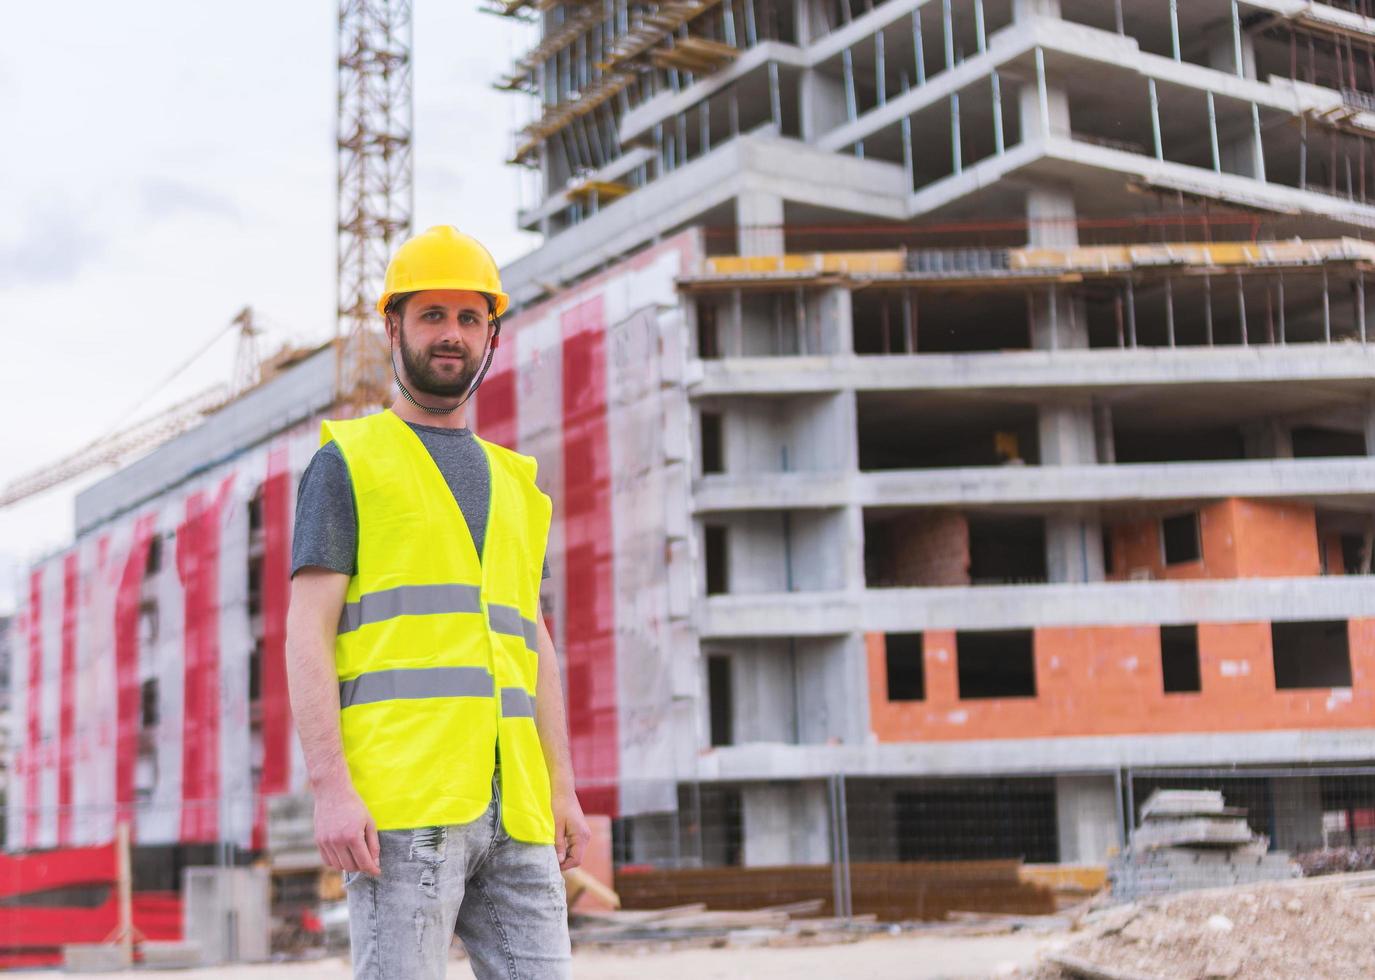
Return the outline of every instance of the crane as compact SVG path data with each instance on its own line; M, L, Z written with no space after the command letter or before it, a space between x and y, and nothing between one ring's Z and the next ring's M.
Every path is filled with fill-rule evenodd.
M197 425L208 415L218 410L257 384L260 376L256 339L261 332L250 307L244 307L225 327L220 329L194 354L180 365L152 391L159 391L230 330L237 330L239 336L234 381L230 384L217 384L180 401L148 418L106 434L63 458L16 478L0 489L0 509L6 508L102 467L117 465L168 440Z
M412 145L413 118L411 56L412 28L411 0L337 0L337 223L336 394L339 402L359 413L382 402L387 392L386 355L371 303L381 291L389 254L410 234L413 208ZM212 386L142 421L109 434L56 461L17 478L0 489L0 509L9 507L102 467L119 464L188 430L259 382L261 363L252 311L246 306L228 325L240 332L232 384Z

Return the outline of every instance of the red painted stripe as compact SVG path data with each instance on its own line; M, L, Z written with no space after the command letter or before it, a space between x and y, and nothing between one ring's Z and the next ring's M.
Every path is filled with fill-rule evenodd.
M288 607L291 535L291 491L287 449L281 448L271 452L262 493L263 536L262 595L263 643L260 667L263 762L254 830L255 846L265 847L266 796L288 792L291 724L285 661L286 616Z
M79 555L75 550L65 556L63 564L63 601L61 631L61 655L59 728L58 845L63 846L70 843L72 818L75 745L74 741L75 723L76 651L79 586Z
M494 359L494 366L480 388L478 411L481 437L489 441L513 449L517 448L518 436L516 401L515 371L505 362L499 370ZM508 358L514 356L514 351L503 348ZM507 341L513 348L515 343Z
M29 630L29 664L27 702L27 743L24 750L25 807L24 837L25 847L37 846L40 822L40 798L41 786L39 761L42 754L41 702L42 698L42 620L43 614L42 591L43 571L40 567L31 572L27 622Z
M180 838L181 843L214 842L218 834L219 762L219 573L220 517L233 476L225 478L213 500L203 491L194 492L187 500L185 521L178 530L177 567L184 592L184 640L185 646L182 793Z
M571 748L580 797L588 813L618 815L618 709L614 633L613 554L610 447L607 397L606 332L602 297L597 295L561 314L563 407L565 584L566 606L564 650L567 663Z
M122 569L115 599L114 627L116 703L115 782L116 819L132 822L135 791L135 775L141 720L141 696L139 680L139 618L142 586L146 571L150 544L154 526L154 516L146 515L136 522L130 547Z

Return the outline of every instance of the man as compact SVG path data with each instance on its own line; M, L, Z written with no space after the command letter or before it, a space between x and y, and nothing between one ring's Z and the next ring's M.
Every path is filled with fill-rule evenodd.
M561 870L578 866L590 833L575 794L556 651L539 611L539 590L552 504L535 485L535 461L479 439L466 426L466 405L498 348L501 316L508 305L493 258L476 240L442 225L404 242L389 265L379 311L384 315L399 398L383 413L323 424L322 445L303 476L297 505L287 649L291 701L315 798L315 836L325 862L346 874L355 978L443 978L450 940L457 927L478 978L566 978L571 962Z

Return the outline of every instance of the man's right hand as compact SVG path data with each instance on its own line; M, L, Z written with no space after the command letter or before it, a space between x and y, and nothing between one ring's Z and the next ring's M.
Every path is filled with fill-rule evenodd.
M352 785L348 784L317 791L315 795L315 833L317 845L326 864L342 871L358 871L380 877L380 845L376 826L366 806Z

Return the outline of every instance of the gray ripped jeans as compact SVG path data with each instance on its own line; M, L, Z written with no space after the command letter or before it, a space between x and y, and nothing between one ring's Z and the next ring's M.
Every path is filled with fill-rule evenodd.
M456 926L478 980L568 980L571 957L564 886L553 846L521 843L508 837L501 820L499 795L494 784L492 804L482 816L470 824L380 832L382 877L358 873L346 874L354 977L363 980L441 980L446 974L450 942Z

